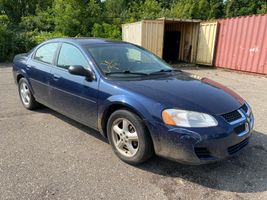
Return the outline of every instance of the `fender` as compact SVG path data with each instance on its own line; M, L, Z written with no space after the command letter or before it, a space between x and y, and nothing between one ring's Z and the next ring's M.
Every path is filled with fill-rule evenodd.
M145 121L150 121L154 118L152 116L147 113L149 113L146 107L142 104L141 103L139 99L139 101L135 98L133 98L129 95L114 95L101 102L101 100L98 105L98 128L102 134L105 131L103 130L102 129L102 123L105 117L103 116L106 114L110 107L115 105L120 106L126 107L132 110L137 114Z
M106 137L105 129L104 131L102 125L105 121L102 120L106 120L105 116L110 107L115 105L118 106L122 106L128 108L133 111L138 115L139 115L148 129L155 149L157 152L157 148L156 146L159 142L158 140L156 127L154 126L152 122L159 119L156 119L154 115L148 114L154 112L150 112L152 110L161 112L162 106L161 104L157 103L149 102L152 104L148 105L145 105L140 101L145 102L142 97L138 98L134 98L130 95L113 95L115 96L111 96L99 104L98 109L98 129L101 134L105 137ZM150 110L149 112L148 109L152 109Z
M19 75L23 76L23 79L24 77L27 81L29 85L30 90L34 96L34 90L33 90L31 82L28 75L27 74L26 70L22 68L19 68L16 72L14 71L15 74L14 79L15 77L15 81L17 84L17 79Z
M20 75L24 77L27 81L29 85L29 87L33 95L34 95L34 93L30 79L27 73L27 65L29 58L30 57L25 54L19 54L15 56L13 62L13 76L15 80L15 83L17 83L17 79Z

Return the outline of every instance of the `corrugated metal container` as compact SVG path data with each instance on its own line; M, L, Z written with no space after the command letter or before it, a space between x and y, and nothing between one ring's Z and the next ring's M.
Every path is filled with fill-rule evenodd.
M267 74L267 15L260 15L256 16L250 16L234 18L227 19L223 20L219 20L219 31L218 36L216 57L215 64L218 67L228 68L231 69L264 74Z
M192 63L196 62L197 52L197 47L199 27L200 20L186 20L171 18L162 18L155 20L143 20L139 22L127 24L122 25L122 40L133 43L141 46L151 51L163 59L163 51L172 54L174 53L174 57L178 60ZM171 40L171 42L164 46L164 42L168 39L166 34L170 32L174 32L178 35L170 35L175 37L180 41ZM178 45L175 46L176 41ZM172 44L174 44L174 48Z
M142 32L142 23L140 20L140 22L124 24L122 26L122 37L123 41L129 41L134 44L141 46Z
M213 65L215 48L216 40L217 26L217 22L203 22L201 23L200 24L199 36L198 40L197 57L196 61L198 64L209 65Z
M146 20L142 21L142 33L141 46L149 50L157 55L157 56L162 57L163 49L163 43L164 27L164 23L163 21L151 20Z
M163 21L153 20L142 20L142 21L134 23L127 24L123 24L122 27L122 37L123 41L131 42L132 43L143 47L149 50L154 53L160 57L162 57L163 47L164 24L164 22Z
M180 45L179 54L179 60L187 62L196 63L197 51L198 34L199 30L199 23L181 22L173 21L173 22L166 20L165 21L165 31L177 31L181 33Z

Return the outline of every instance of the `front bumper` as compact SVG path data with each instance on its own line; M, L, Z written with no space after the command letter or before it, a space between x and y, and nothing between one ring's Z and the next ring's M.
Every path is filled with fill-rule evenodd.
M222 120L218 121L219 125L215 127L205 128L183 128L168 126L162 123L157 123L154 131L153 138L155 153L160 156L183 163L195 165L203 164L223 160L238 153L247 146L250 136L251 136L254 123L254 118L252 112L249 117L244 118L236 123L234 124L229 124ZM238 128L244 126L247 128L244 131L237 133Z

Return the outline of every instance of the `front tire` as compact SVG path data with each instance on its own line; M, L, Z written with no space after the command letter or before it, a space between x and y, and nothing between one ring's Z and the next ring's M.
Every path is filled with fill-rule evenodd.
M135 114L127 110L119 110L112 113L108 121L107 128L107 133L109 141L115 153L120 159L129 164L136 165L146 161L153 155L153 145L149 133L146 128L141 119Z
M20 98L23 105L26 109L32 110L40 106L39 105L39 104L35 99L31 91L28 83L26 79L25 78L21 78L19 81L18 85L18 89Z

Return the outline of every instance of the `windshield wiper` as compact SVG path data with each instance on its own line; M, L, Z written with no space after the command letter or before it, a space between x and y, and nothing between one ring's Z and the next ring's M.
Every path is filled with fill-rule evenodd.
M127 71L123 71L111 72L105 73L106 75L119 74L129 74L138 75L147 76L148 74L147 73L137 72L133 72L126 70Z
M163 73L176 71L177 72L181 72L181 70L173 69L161 69L161 70L150 73L149 75L153 75L162 74Z

